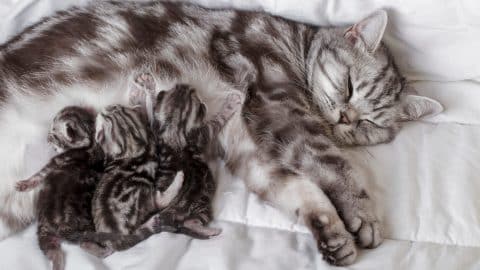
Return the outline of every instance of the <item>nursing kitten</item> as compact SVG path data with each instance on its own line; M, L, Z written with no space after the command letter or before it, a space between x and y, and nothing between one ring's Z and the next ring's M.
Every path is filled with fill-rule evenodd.
M335 265L350 265L357 256L356 246L371 248L378 246L382 240L380 223L373 210L373 203L367 192L355 178L348 158L340 147L370 145L388 142L394 138L405 120L414 120L440 112L443 108L437 101L415 94L406 83L387 48L381 41L387 22L386 12L379 11L349 27L320 27L292 21L259 12L207 9L189 4L158 2L101 1L88 6L59 12L22 32L1 47L0 68L0 144L4 154L0 159L2 180L0 199L5 205L0 211L0 233L2 237L27 224L33 215L32 195L12 196L12 185L18 177L18 167L23 161L25 147L18 147L18 141L33 143L43 129L32 123L42 123L53 116L54 109L75 103L77 97L85 98L94 107L127 102L124 87L104 87L116 82L122 86L133 70L150 69L158 83L183 82L194 85L210 112L217 112L222 105L218 102L234 85L235 73L229 73L215 56L215 39L225 34L238 40L236 51L250 61L257 72L256 80L248 89L241 114L235 114L225 127L219 138L227 165L235 175L243 179L250 190L285 212L297 214L311 230L325 259ZM226 57L235 65L237 60ZM25 132L25 125L32 128ZM29 111L34 106L36 113Z
M95 234L83 234L83 239L105 244L107 250L122 250L130 247L154 233L162 232L162 227L156 214L170 203L177 195L182 185L183 179L183 172L171 171L170 186L162 193L157 188L157 176L158 164L154 141L149 128L144 109L140 107L127 107L119 105L111 105L100 112L96 119L96 127L95 140L104 151L106 163L106 167L94 195L92 203L92 209L96 232ZM94 246L90 253L97 254L96 247ZM84 245L87 250L89 247Z
M183 186L174 201L160 213L163 225L170 225L173 231L186 234L198 238L208 238L219 234L221 230L207 227L213 218L212 207L212 200L217 187L206 161L205 153L210 143L215 141L218 134L233 115L241 106L241 98L239 94L233 93L228 95L220 111L210 120L206 122L206 107L199 99L194 89L187 85L180 84L167 91L161 91L154 102L145 102L153 104L153 130L157 143L157 151L160 161L160 174L167 173L173 169L163 161L165 156L177 156L176 165L186 173ZM136 77L137 87L132 91L144 93L147 99L155 95L157 88L151 74L145 73ZM135 96L142 96L140 93Z
M18 191L27 191L43 184L38 198L37 207L38 227L37 234L40 248L52 263L54 270L64 269L65 261L65 255L61 249L61 240L78 242L76 234L83 232L95 232L91 210L91 202L103 165L103 152L93 144L95 114L83 108L74 106L65 108L56 115L48 135L48 140L61 154L53 157L47 165L37 173L28 179L18 182L16 187Z

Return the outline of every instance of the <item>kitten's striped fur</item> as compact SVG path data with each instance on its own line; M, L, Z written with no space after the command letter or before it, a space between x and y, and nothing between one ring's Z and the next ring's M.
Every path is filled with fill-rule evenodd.
M139 107L131 108L119 105L113 105L107 107L98 114L96 121L96 131L95 140L104 151L106 160L106 168L95 192L92 203L92 208L95 227L97 233L82 235L84 239L105 244L108 249L121 250L128 248L151 235L161 231L162 227L159 221L157 212L166 207L177 195L182 185L183 179L183 173L170 174L172 178L170 186L162 193L157 189L158 173L158 160L155 151L155 144L143 109ZM97 253L94 248L91 253Z
M48 137L51 144L62 153L54 157L44 168L28 179L17 183L17 191L28 191L42 184L37 204L37 211L38 225L37 234L40 248L52 263L54 270L63 270L65 263L65 256L60 246L62 239L78 243L85 244L83 239L78 239L76 235L84 233L91 233L95 231L91 210L91 203L93 195L103 169L103 152L93 144L95 113L83 108L73 106L62 109L55 117ZM94 242L87 245L95 246Z
M442 107L433 100L411 94L388 51L380 41L387 21L386 12L380 11L350 27L319 27L295 22L258 12L226 10L211 10L192 5L154 1L145 3L108 1L60 12L31 27L2 46L0 61L0 97L1 103L0 132L0 146L8 155L0 159L4 185L0 186L0 198L5 206L0 212L0 232L5 235L27 223L33 215L32 195L12 196L12 184L19 176L17 170L23 159L23 153L17 142L33 143L38 136L46 133L44 128L55 112L65 106L83 102L96 108L115 103L128 104L125 87L130 76L140 70L151 69L162 90L178 83L187 83L194 87L212 115L218 112L224 99L236 79L215 56L215 41L225 35L239 41L233 50L251 63L257 74L248 92L241 114L234 115L219 137L227 163L235 174L244 178L248 188L285 211L299 214L312 231L324 258L338 266L353 263L357 254L354 239L363 247L374 247L381 242L379 224L374 214L368 194L351 175L351 169L339 146L378 144L391 140L399 129L399 121L417 119L421 116L439 112ZM230 65L236 66L237 62L234 57ZM330 243L342 243L338 247Z
M156 96L157 88L151 73L138 75L142 83L133 90L133 96L143 96L135 92L143 92L144 99L154 98L152 113L153 129L157 144L157 151L160 161L159 175L169 175L175 169L185 171L185 178L182 188L174 201L160 213L164 225L169 225L173 231L187 234L197 238L207 238L219 234L222 230L210 228L206 226L213 219L212 202L216 187L212 174L207 164L205 153L209 145L215 141L218 134L241 105L241 96L237 93L230 94L225 101L220 112L210 120L206 120L206 107L199 99L194 89L187 85L180 84L167 91L160 91ZM176 164L165 164L164 160L173 156ZM162 181L160 185L170 184Z

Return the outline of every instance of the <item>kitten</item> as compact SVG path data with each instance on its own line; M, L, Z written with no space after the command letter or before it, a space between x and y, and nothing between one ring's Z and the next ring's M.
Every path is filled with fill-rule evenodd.
M119 105L110 105L97 115L95 140L104 152L106 163L106 168L95 192L92 203L93 217L97 233L82 235L83 239L104 244L107 250L123 250L130 247L154 233L158 233L163 230L156 213L168 205L178 193L182 185L183 179L183 172L171 171L169 175L171 183L163 193L157 189L157 179L158 161L155 151L155 145L149 129L145 113L141 107L127 107ZM89 251L93 254L98 255L95 245ZM88 250L90 246L82 246Z
M214 141L223 127L239 108L241 104L241 98L239 94L232 93L228 95L219 113L211 121L206 121L206 107L199 99L194 89L187 85L180 84L168 91L161 91L154 102L144 102L154 105L153 114L153 130L157 143L157 150L160 160L164 160L164 155L172 155L177 156L177 166L185 172L185 180L179 194L172 203L161 212L162 224L169 225L173 231L186 234L198 238L208 238L219 234L222 229L208 228L207 226L213 218L212 209L212 200L215 193L216 185L204 155L209 144ZM136 77L136 86L133 91L144 93L145 98L154 96L157 89L152 74L145 73ZM160 161L162 175L169 165ZM134 96L142 96L141 93Z
M95 232L91 210L91 201L99 178L99 174L103 166L103 152L93 144L95 114L84 108L71 106L63 109L56 115L48 135L48 140L61 154L54 156L45 167L28 179L18 182L16 187L18 191L28 191L44 183L39 195L37 205L38 228L37 233L40 248L52 263L54 270L64 269L65 261L65 255L61 249L60 244L63 239L70 241L77 242L76 234L80 232Z

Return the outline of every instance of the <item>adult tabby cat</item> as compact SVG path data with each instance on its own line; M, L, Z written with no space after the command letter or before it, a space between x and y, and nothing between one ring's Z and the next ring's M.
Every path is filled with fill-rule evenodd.
M212 114L217 112L226 93L222 90L231 88L234 77L229 70L232 63L224 63L213 50L215 41L230 36L238 41L237 51L250 60L257 72L256 80L249 89L241 115L235 115L228 123L219 139L225 153L224 157L233 173L243 177L248 188L285 211L299 214L311 230L325 259L334 264L345 265L353 262L357 254L354 237L361 247L375 247L381 242L380 225L373 212L370 198L351 176L351 167L338 146L378 144L392 140L399 129L400 121L412 120L441 111L441 105L430 99L412 94L387 49L381 42L387 19L385 11L379 11L351 27L315 27L256 12L205 9L193 5L159 2L134 3L122 2L95 3L90 6L63 11L32 26L2 46L0 56L0 148L3 154L0 160L2 179L0 197L3 207L0 211L1 233L5 236L29 223L33 216L33 195L14 193L15 180L31 174L23 165L31 146L44 141L48 124L57 110L68 105L84 103L97 108L114 103L127 103L128 97L124 88L131 73L146 68L153 71L160 88L169 89L177 82L192 84Z

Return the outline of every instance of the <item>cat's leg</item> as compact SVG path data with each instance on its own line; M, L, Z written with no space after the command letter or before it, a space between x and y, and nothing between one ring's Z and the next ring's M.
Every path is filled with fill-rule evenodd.
M53 270L63 270L65 267L65 255L61 248L61 241L60 237L49 231L44 227L40 225L38 228L38 239L40 248L49 260L51 261Z
M296 161L301 171L310 176L315 182L328 196L340 214L348 230L356 236L358 244L362 247L367 248L373 248L379 245L383 240L381 232L380 224L374 212L373 204L366 191L355 181L351 165L339 149L332 145L327 145L317 141L307 141L297 145L296 151L302 152L301 159ZM318 145L328 146L328 149L319 149Z
M131 84L129 91L129 104L132 106L136 106L138 105L143 107L147 113L150 123L153 119L153 109L156 99L156 84L152 74L144 72L135 75Z
M39 171L27 179L23 180L17 182L15 187L17 191L29 191L33 189L39 185L44 181L46 176L63 164L69 161L68 153L63 153L54 157Z
M272 203L277 207L285 212L299 216L311 230L317 242L318 247L325 260L336 265L349 265L356 259L357 252L353 236L347 231L335 208L332 204L329 199L317 185L310 178L297 174L289 173L288 170L282 170L278 164L268 164L262 163L255 159L250 159L245 169L246 174L244 178L249 189L256 193L262 198Z
M17 191L19 191L24 192L29 191L37 187L41 184L42 184L45 178L45 176L51 172L50 168L45 167L44 169L27 179L23 180L17 182L15 187Z
M179 171L170 185L164 192L157 191L156 194L155 202L158 209L162 209L169 205L174 198L178 195L179 191L180 191L184 181L184 175L183 171Z

